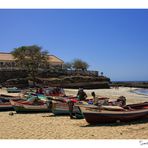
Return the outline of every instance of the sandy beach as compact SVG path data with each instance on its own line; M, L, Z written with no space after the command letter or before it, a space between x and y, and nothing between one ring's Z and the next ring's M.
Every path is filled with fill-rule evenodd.
M99 125L93 126L88 124L85 120L86 119L77 120L79 119L72 119L71 120L69 116L55 116L51 113L28 114L16 114L13 110L14 114L13 116L9 115L10 111L6 112L0 112L0 139L148 139L148 123L141 123L143 122L136 124L132 123L122 124L109 124ZM141 102L148 101L148 96L140 95L129 92L132 90L136 88L121 88L117 89L113 88L111 89L88 90L85 90L89 98L92 91L95 91L96 94L100 96L105 96L111 98L112 100L117 98L122 95L126 97L127 99L127 103L136 103ZM65 90L67 95L76 95L77 91L78 90L67 89ZM0 93L7 93L2 90L0 90Z

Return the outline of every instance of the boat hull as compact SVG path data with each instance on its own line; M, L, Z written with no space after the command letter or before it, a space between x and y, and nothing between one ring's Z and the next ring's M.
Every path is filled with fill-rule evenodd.
M14 88L7 88L7 92L10 93L20 93L22 91L20 89Z
M121 111L108 111L106 110L94 111L87 109L82 109L82 110L84 117L88 123L92 124L109 123L124 122L128 122L137 120L142 119L148 119L148 109L135 110Z
M9 100L4 98L0 97L0 111L6 111L13 110L13 108Z
M64 102L65 103L61 102L58 102L56 101L52 103L52 109L51 110L54 115L69 115L69 109L68 104Z
M70 115L71 117L71 114L74 118L74 116L78 119L83 119L83 114L82 113L77 106L70 106L73 108L71 112L71 110L69 105L67 104L69 103L64 102L54 101L52 102L52 106L51 110L54 115Z
M36 113L47 112L51 112L51 111L48 105L46 104L24 104L20 102L11 101L11 103L14 109L17 113Z
M13 111L14 110L11 104L0 104L0 111Z
M27 108L23 106L13 106L14 110L18 113L39 113L46 112L50 112L50 111L47 107L43 108L38 108L40 107L35 108L29 107L31 108Z

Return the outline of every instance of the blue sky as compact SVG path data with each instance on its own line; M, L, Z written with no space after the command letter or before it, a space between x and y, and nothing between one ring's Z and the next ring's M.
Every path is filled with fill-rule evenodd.
M66 62L70 62L74 59L79 58L85 61L90 65L89 69L93 70L97 70L104 73L104 75L110 77L112 81L125 80L148 80L148 65L147 67L148 59L148 10L140 9L133 9L129 10L125 9L83 9L76 10L78 9L48 9L24 10L22 9L18 10L0 9L0 52L9 52L13 49L20 46L27 45L31 45L35 44L41 46L44 50L48 50L50 54L54 54L62 59Z

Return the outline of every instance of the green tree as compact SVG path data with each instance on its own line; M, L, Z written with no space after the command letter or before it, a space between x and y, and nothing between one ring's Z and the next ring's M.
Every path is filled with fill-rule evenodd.
M36 77L38 73L39 68L47 68L48 64L48 52L46 51L42 51L41 47L40 47L36 45L31 45L33 46L23 46L16 48L12 51L12 54L16 60L16 63L18 67L27 71L29 76L32 78L33 82L34 86L35 85Z
M87 70L89 66L87 62L83 61L80 59L75 59L72 64L74 69L77 70L83 70L81 71Z

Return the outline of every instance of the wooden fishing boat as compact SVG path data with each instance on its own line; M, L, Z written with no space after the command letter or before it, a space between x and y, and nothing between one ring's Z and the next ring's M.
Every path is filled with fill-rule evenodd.
M12 88L7 88L7 92L10 93L20 93L21 91L21 90L15 87L10 87Z
M10 100L11 104L16 112L19 113L29 113L44 112L50 112L50 110L48 102L42 101L41 100L37 102L23 101L18 101Z
M86 102L82 103L78 102L76 103L71 107L73 107L71 113L70 117L73 118L80 119L84 119L84 117L83 113L80 108L81 107L89 107L91 109L98 109L98 107L97 106L92 104L87 104Z
M80 107L74 106L72 106L73 108L71 112L70 106L66 103L64 103L56 101L54 102L52 102L52 109L51 110L54 115L70 115L71 118L83 119L84 117L80 109L78 108Z
M70 97L66 96L68 97L56 97L56 98L52 100L52 105L51 110L54 115L69 115L69 110L68 101L70 100L74 100L75 98L76 97L68 96Z
M88 102L82 101L80 101L76 100L76 97L66 97L68 98L63 97L66 99L55 99L52 101L51 110L54 115L70 115L70 118L82 119L84 118L83 114L79 108L79 106L83 105L81 106L83 106L87 105L85 106L97 107L93 105L89 105Z
M4 102L0 102L0 111L8 111L11 110L9 111L13 110L13 108L10 102L8 101Z
M54 115L69 115L69 108L67 103L65 102L57 101L53 100L55 101L52 101L52 106L51 110Z
M141 119L148 119L148 104L146 103L142 103L140 104L134 104L128 105L123 108L122 107L110 106L106 107L105 109L97 107L96 108L92 108L84 106L80 106L80 108L84 116L84 117L88 123L92 124L107 123L124 122L128 122Z
M13 100L17 101L24 100L20 98L9 97L5 97L0 95L0 111L3 111L14 110L12 104L11 106L10 100Z
M78 105L87 105L89 104L89 100L90 100L92 99L88 99L85 101L79 101L78 102L77 97L73 96L66 96L62 97L56 97L56 98L52 100L51 110L54 115L70 115L71 117L78 118L82 119L83 118L83 114L82 113L77 106ZM93 106L92 104L91 106Z
M19 99L21 97L17 95L18 96L6 94L0 94L0 98L11 99Z
M125 106L124 109L132 108L133 109L141 109L146 108L144 109L148 108L148 102L142 102L144 103L131 104Z
M6 111L13 110L13 108L8 98L0 97L0 111Z

